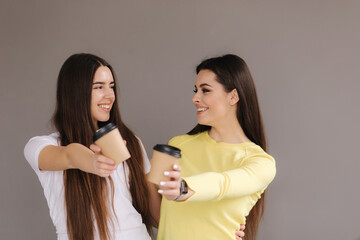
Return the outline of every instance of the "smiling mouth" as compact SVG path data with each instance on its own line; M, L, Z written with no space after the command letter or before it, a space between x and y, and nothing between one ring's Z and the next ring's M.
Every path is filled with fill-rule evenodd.
M111 107L111 105L98 105L100 108L106 111L110 111Z
M207 108L197 108L197 113L201 113L206 111L209 109Z

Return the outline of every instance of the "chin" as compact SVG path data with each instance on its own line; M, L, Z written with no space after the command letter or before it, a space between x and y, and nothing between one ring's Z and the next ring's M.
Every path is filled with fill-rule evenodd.
M211 124L210 123L206 121L202 121L198 120L198 124L202 125L211 126Z
M198 121L198 124L206 126L213 127L213 123L209 121Z
M97 121L102 122L107 122L110 118L110 116L106 116L108 117L99 117L97 120Z

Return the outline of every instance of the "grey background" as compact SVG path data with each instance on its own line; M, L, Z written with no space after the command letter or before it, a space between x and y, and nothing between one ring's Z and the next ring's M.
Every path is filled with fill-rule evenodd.
M110 1L16 1L1 0L0 13L1 40L0 49L1 108L0 195L0 239L55 239L55 230L50 219L47 206L39 181L23 156L23 147L30 137L53 132L49 120L54 109L56 78L61 65L70 54L81 52L91 52L108 60L116 70L120 86L120 106L124 120L143 141L150 156L153 144L167 142L172 136L185 133L197 122L191 99L195 76L194 67L204 58L226 53L236 53L246 60L256 82L269 142L270 152L277 160L278 175L268 190L267 209L260 230L259 239L281 240L314 239L360 239L359 220L360 211L359 174L359 106L360 48L360 1L248 1L232 0L162 1L158 0Z

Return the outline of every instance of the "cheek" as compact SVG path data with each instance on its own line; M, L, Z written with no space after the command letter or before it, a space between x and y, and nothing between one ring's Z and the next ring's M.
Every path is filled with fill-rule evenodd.
M220 114L227 111L228 107L228 105L225 99L223 98L218 98L214 99L213 98L210 102L209 100L209 105L212 109Z
M203 102L208 106L212 108L218 108L220 104L221 100L222 99L220 99L216 96L204 96L203 98Z
M93 93L91 98L91 102L90 104L92 105L90 105L92 109L96 109L97 105L98 104L100 99L101 99L99 96L99 94Z
M90 104L90 105L92 109L95 104L96 106L96 102L93 96L92 96Z
M91 103L92 103L96 104L101 98L101 94L98 92L93 92L91 98Z

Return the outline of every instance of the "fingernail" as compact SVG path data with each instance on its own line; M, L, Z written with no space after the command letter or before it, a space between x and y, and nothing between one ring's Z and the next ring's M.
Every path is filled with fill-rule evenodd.
M164 186L166 183L163 181L162 180L159 184L160 186Z
M160 194L164 193L163 192L163 190L159 189L158 192Z
M167 176L171 173L167 171L164 171L164 175Z
M173 167L173 169L176 169L174 170L178 169L178 165L174 164Z

